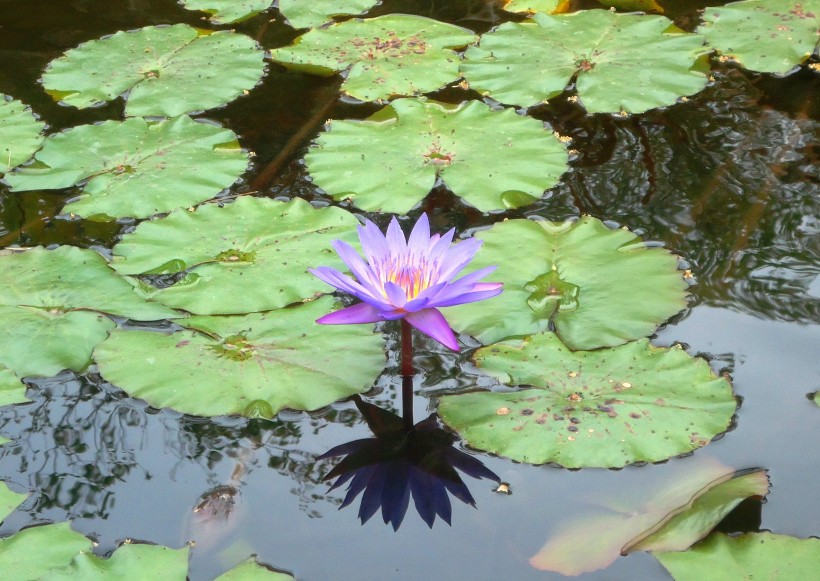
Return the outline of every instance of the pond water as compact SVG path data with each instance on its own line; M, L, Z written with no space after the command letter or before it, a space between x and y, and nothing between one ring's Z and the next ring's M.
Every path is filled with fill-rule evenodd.
M510 486L512 495L494 493L494 482L465 478L478 508L454 501L451 527L438 520L431 529L411 509L396 532L377 516L361 526L354 505L338 511L345 493L321 481L337 460L318 457L332 447L371 434L352 401L343 401L312 413L284 412L272 421L223 417L207 419L151 408L100 379L95 370L27 380L31 403L0 408L0 434L13 440L0 449L0 480L31 497L1 524L0 535L9 535L30 524L71 520L73 528L98 541L97 554L107 554L128 538L179 548L195 538L189 579L209 580L255 553L260 561L304 579L554 579L562 575L533 569L528 560L572 519L617 503L639 502L714 460L736 469L767 468L772 486L766 502L745 502L723 523L724 530L767 530L804 538L820 534L816 492L820 469L820 408L805 396L820 389L820 208L817 137L820 126L819 75L806 67L784 78L746 71L730 63L714 65L714 82L685 103L632 116L589 115L563 98L529 112L571 139L576 153L560 183L534 205L485 216L439 186L409 215L413 219L426 210L437 232L452 227L467 235L503 219L537 215L555 221L586 214L627 227L683 256L697 279L689 306L652 337L654 345L683 344L689 353L707 358L715 371L730 373L741 403L732 430L694 454L657 464L610 470L530 466L470 450ZM122 102L80 111L56 105L36 82L47 62L81 42L126 29L181 22L202 26L199 16L168 0L131 0L114 5L100 0L42 1L4 0L0 17L0 91L28 103L53 131L121 116ZM231 192L285 199L298 196L320 205L331 203L309 180L301 158L327 118L365 118L377 107L337 98L340 79L303 76L270 64L264 82L243 99L203 115L233 129L256 155L253 167ZM101 223L57 215L71 192L10 192L0 181L0 247L66 244L97 249L105 255L135 220ZM417 420L436 410L434 397L493 382L475 374L467 350L455 355L433 341L418 341L415 407ZM371 15L403 12L433 17L483 33L509 17L488 0L383 2ZM389 352L387 368L365 400L398 412L401 405L396 328L384 326ZM650 554L636 553L582 579L666 579L669 575ZM297 34L268 13L234 26L268 48L287 45ZM688 31L697 24L696 10L714 2L670 2L668 15ZM192 510L212 491L223 492L230 514L202 520ZM477 96L453 87L435 94L438 100L456 102ZM594 552L596 539L578 539Z

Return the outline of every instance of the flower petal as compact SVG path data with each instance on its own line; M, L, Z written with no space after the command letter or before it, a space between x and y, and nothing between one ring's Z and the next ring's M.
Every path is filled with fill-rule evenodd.
M426 213L422 213L412 230L408 240L408 248L410 253L416 256L422 256L426 255L429 249L430 235L429 221Z
M406 294L402 287L391 281L387 281L384 286L388 299L393 306L397 308L402 308L407 302Z
M482 240L471 238L460 242L450 248L449 252L441 259L441 265L439 275L442 280L447 279L451 279L456 276L473 257L482 244Z
M403 233L395 217L393 217L388 227L386 237L387 243L391 257L402 256L405 254L407 247L406 241Z
M451 349L455 351L459 351L458 343L452 330L444 317L439 311L434 308L430 308L406 314L405 320L415 328Z
M353 324L372 323L382 321L381 310L367 303L359 303L357 304L340 310L334 311L316 320L318 324Z
M371 294L378 295L380 286L377 278L370 268L352 246L340 240L333 240L331 244L343 261L359 281Z
M488 290L478 291L474 290L441 299L437 297L428 304L434 307L445 307L474 302L494 297L498 295L502 292L502 283L496 283L498 287Z
M376 225L369 220L365 220L365 225L358 227L359 238L364 254L371 266L385 259L389 254L389 249L384 235Z
M383 299L382 294L374 295L357 282L332 268L328 267L318 267L309 270L313 275L341 291L346 292L361 300L369 303L382 309L392 309L393 307Z

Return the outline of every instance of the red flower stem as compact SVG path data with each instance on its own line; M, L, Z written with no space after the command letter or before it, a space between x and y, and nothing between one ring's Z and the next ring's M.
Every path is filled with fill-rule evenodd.
M402 377L402 410L404 422L408 429L413 426L413 378L414 372L412 358L413 354L412 337L412 326L405 320L401 318L401 355Z
M414 372L412 359L413 355L412 334L412 326L405 320L401 318L401 354L402 376L413 376Z

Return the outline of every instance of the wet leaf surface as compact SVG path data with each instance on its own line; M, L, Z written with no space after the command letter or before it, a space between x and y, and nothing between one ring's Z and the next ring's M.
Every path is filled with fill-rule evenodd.
M435 90L459 78L458 65L460 59L454 50L476 41L476 36L466 29L418 16L398 14L363 20L352 20L311 31L297 38L293 46L271 50L273 61L300 71L328 75L346 70L346 76L342 86L342 92L362 101L374 101L402 95L415 95Z
M820 568L820 539L803 539L764 532L730 537L721 533L714 533L701 543L687 551L679 552L655 553L656 557L677 581L699 581L713 576L715 571L720 571L723 577L729 579L811 579Z
M272 571L257 563L254 558L250 558L227 572L217 577L215 581L291 581L295 578L289 574Z
M212 23L219 24L224 24L236 22L246 19L266 10L272 6L272 0L180 0L180 2L186 9L193 10L204 11L210 14L209 19Z
M170 26L154 26L131 31L120 31L111 36L84 43L51 62L42 77L43 87L58 101L81 108L112 100L127 92L125 112L126 116L158 116L173 117L189 112L213 108L226 104L254 87L260 80L264 71L263 52L252 38L229 31L205 32L181 23Z
M566 15L535 14L530 21L503 24L493 31L482 36L479 46L468 48L461 70L472 88L506 104L530 106L546 101L562 93L575 75L578 96L588 113L619 112L638 113L657 107L674 104L680 98L700 91L706 85L706 76L693 70L698 56L703 53L703 39L696 35L667 31L673 24L665 17L616 13L604 10L586 10Z
M630 494L630 500L611 507L602 507L587 515L573 519L559 528L530 560L530 564L537 569L557 572L572 576L609 567L619 556L638 550L654 550L650 545L639 546L640 540L665 539L671 542L665 546L676 546L683 550L707 535L721 519L748 496L765 496L768 491L769 482L763 470L737 472L713 462L697 464L675 481L666 481L639 496L633 492L615 492L614 497ZM684 524L697 522L697 526L689 528ZM612 503L612 498L600 501Z
M10 513L22 503L28 496L27 494L16 493L9 489L5 483L0 483L0 523L2 523Z
M307 2L303 0L279 0L278 5L279 10L285 17L290 25L296 28L313 28L330 21L333 16L363 14L379 2L379 0L323 0L319 2Z
M315 209L299 198L287 203L243 196L231 204L210 204L202 206L194 212L179 210L162 219L143 223L132 233L126 235L114 249L113 267L121 274L171 274L187 272L178 282L155 292L154 297L164 304L199 314L238 314L276 309L327 292L327 285L308 272L308 268L321 264L331 263L344 270L332 249L331 240L354 238L358 221L352 214L335 207Z
M429 101L399 99L364 121L332 120L327 131L320 135L305 159L314 182L337 199L351 198L357 206L370 211L405 213L425 197L439 178L456 194L480 210L487 211L531 203L556 183L567 168L567 152L565 146L537 120L518 115L512 110L494 111L482 103L474 101L455 106Z
M130 396L143 399L156 408L171 408L183 413L206 416L234 414L247 415L258 407L256 401L267 402L273 414L284 408L314 410L344 397L370 389L384 366L381 336L373 333L371 326L320 326L313 321L331 310L334 300L328 296L313 302L285 309L242 316L202 316L186 319L184 325L194 330L165 334L143 331L116 331L95 350L94 357L104 378L127 392ZM339 351L344 348L344 365L340 365Z
M0 364L0 406L22 403L30 401L25 395L26 385L9 369ZM3 512L0 509L0 514Z
M703 15L703 23L697 31L707 39L708 45L716 49L722 57L735 60L748 69L784 75L808 59L815 50L820 39L820 3L813 1L775 0L746 0L722 6L706 8Z
M19 101L0 93L0 176L11 169L29 159L39 147L44 138L42 132L46 125L38 119L27 106Z
M501 295L485 301L446 309L446 316L456 330L470 334L486 344L512 337L520 337L547 330L552 325L565 344L573 349L590 349L616 345L651 334L658 325L685 307L687 285L677 267L677 258L665 249L647 246L639 237L625 229L612 230L595 218L585 217L575 222L556 223L543 221L513 220L495 224L490 230L480 232L475 236L485 242L472 263L478 268L499 265L492 277L505 285Z
M249 155L241 149L233 131L182 117L152 124L141 118L131 118L122 122L108 121L101 124L80 126L50 136L35 157L36 162L7 175L6 179L15 191L68 188L79 184L82 193L79 198L66 204L62 211L102 220L128 216L142 218L199 203L214 196L234 183L248 166Z
M89 363L92 348L105 338L115 324L106 314L148 321L178 316L176 312L166 307L140 298L126 281L116 275L98 252L63 246L51 251L39 247L24 252L0 251L0 271L7 282L0 290L0 363L21 377L29 375L51 376L63 369L81 370Z
M502 343L480 349L475 354L476 365L508 384L534 386L511 392L470 392L440 398L438 411L444 421L472 447L531 464L555 463L567 468L596 467L616 468L637 462L656 462L703 447L715 436L728 429L737 404L729 382L713 373L705 360L693 358L680 348L655 348L644 339L613 348L587 352L570 352L553 333L544 333L522 342Z

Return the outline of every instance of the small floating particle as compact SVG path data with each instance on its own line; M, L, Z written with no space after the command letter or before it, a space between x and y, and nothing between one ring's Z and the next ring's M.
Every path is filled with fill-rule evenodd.
M570 378L574 378L579 376L579 372L575 371L572 371L568 373L568 375Z
M571 432L576 432L580 429L578 427L574 425L571 425L567 427L567 430Z
M496 414L499 415L506 415L510 413L510 409L506 407L502 407L497 409Z
M494 492L502 494L510 495L513 493L509 484L504 482L501 482L494 490Z

